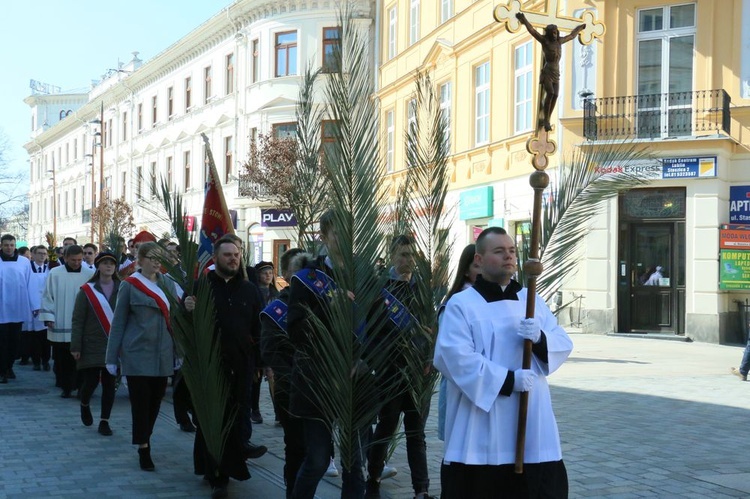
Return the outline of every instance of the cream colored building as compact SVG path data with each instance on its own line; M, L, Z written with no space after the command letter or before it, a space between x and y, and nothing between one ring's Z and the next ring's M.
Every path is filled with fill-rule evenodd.
M574 41L564 47L561 65L560 94L553 121L553 136L559 147L553 162L580 145L602 147L614 140L631 139L646 146L659 160L646 165L622 165L652 180L647 188L634 190L607 204L596 217L582 257L563 289L562 302L574 302L561 316L563 323L581 327L585 332L662 333L712 342L743 342L735 301L748 299L748 291L719 289L726 262L720 258L719 227L730 222L730 187L750 186L750 0L638 1L625 0L587 1L549 1L559 7L559 14L578 18L588 9L607 26L603 39L585 47ZM409 119L409 101L413 98L415 70L429 71L438 86L442 103L450 118L451 177L449 201L457 206L457 220L450 226L458 249L473 241L479 230L489 225L503 225L522 245L528 231L532 194L527 178L532 169L525 146L534 125L541 57L540 47L523 28L513 34L493 19L493 10L507 1L397 0L380 2L380 98L385 161L391 172L390 181L394 189L404 172L404 131ZM662 267L653 287L640 283L648 267ZM523 1L522 10L544 12L546 1Z
M260 133L294 134L295 106L306 65L323 66L339 38L337 2L325 0L312 3L298 0L281 3L267 0L237 0L146 63L134 56L131 62L105 75L89 92L70 94L35 94L26 99L32 111L32 139L26 144L31 166L29 243L44 243L44 233L55 231L59 244L64 236L74 236L81 243L91 240L90 210L102 196L122 197L133 206L136 230L147 229L160 236L171 231L165 215L152 191L160 191L161 179L166 179L173 192L182 194L195 231L199 228L204 196L205 171L202 132L208 136L229 209L237 212L237 233L248 243L252 261L277 260L296 236L296 227L263 224L262 209L277 208L252 198L253 187L247 185L241 166L249 156L250 144ZM351 11L357 25L374 31L374 5L356 0ZM90 75L80 75L85 82Z

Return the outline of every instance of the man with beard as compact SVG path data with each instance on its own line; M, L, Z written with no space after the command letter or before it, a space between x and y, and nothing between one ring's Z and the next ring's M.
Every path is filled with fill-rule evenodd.
M248 393L247 379L248 359L252 358L260 337L259 315L263 307L261 297L257 286L244 279L240 270L241 260L240 249L232 239L224 237L214 243L214 255L215 268L206 275L211 286L216 318L215 333L220 333L220 349L223 372L230 386L230 407L227 412L234 414L224 451L218 465L208 455L200 421L197 430L194 448L194 474L205 475L213 489L212 498L227 497L227 485L230 477L240 481L250 478L245 460L249 455L245 444L247 440L243 434L242 416L247 409ZM195 297L186 297L185 308L191 312L195 307Z

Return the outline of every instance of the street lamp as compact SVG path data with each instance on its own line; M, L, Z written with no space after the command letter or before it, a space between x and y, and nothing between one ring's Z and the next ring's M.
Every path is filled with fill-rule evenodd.
M104 122L103 117L104 109L102 100L100 111L100 117L88 122L92 125L97 125L101 128L93 134L92 143L92 150L91 154L92 160L92 213L96 202L94 168L94 156L96 147L100 147L100 177L98 206L102 207L102 202L104 167L104 138L101 131ZM99 246L103 241L103 226L101 222L101 214L100 212L99 233ZM91 220L91 238L93 243L95 233L94 228L93 217ZM99 142L97 143L97 137L99 137Z

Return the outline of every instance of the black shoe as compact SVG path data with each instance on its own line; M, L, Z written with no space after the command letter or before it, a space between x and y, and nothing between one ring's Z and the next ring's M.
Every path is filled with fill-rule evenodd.
M145 471L155 471L155 466L151 458L150 453L150 447L147 447L138 449L139 459L140 468Z
M72 397L71 392L70 390L65 390L60 394L61 398L70 398Z
M263 419L261 414L259 410L253 410L251 414L251 419L252 423L257 424L261 424L263 423Z
M182 431L192 433L196 431L196 427L190 422L189 421L185 423L181 423L179 426Z
M35 371L41 371L41 365L39 364L34 364L33 369Z
M9 379L16 379L16 376L12 368L9 368L6 372L6 377Z
M255 445L249 442L245 447L245 459L256 459L262 457L268 450L266 446L262 445Z
M212 499L220 499L227 498L228 496L227 486L217 485L212 487L212 491L211 496Z
M80 409L81 415L81 420L84 426L91 426L93 423L93 417L89 406L80 405Z
M50 371L51 368L49 363L48 362L43 364L43 370L46 371Z
M109 436L113 435L113 433L107 421L100 421L100 423L98 429L98 433L104 436Z

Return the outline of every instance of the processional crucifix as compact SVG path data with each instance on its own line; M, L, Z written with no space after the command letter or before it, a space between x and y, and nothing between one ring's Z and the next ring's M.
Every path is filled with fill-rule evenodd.
M506 5L498 5L493 12L496 22L504 23L508 32L515 33L523 25L542 46L543 55L540 76L537 121L534 134L527 142L526 149L532 156L531 163L535 170L530 176L529 182L534 192L531 241L528 260L524 263L524 271L527 278L527 297L526 318L533 318L535 314L536 279L543 271L540 257L542 195L549 182L549 177L545 171L549 163L549 156L555 153L557 146L549 137L551 130L550 119L558 97L560 73L561 45L577 37L582 44L587 45L605 34L605 25L596 19L593 11L587 10L578 18L559 15L558 0L546 0L546 12L522 11L520 0L510 0ZM520 399L515 464L515 473L523 473L523 467L528 401L528 392L521 392ZM531 368L532 341L524 340L523 369ZM568 35L560 37L559 29L569 31ZM538 32L534 26L544 27L544 34Z

